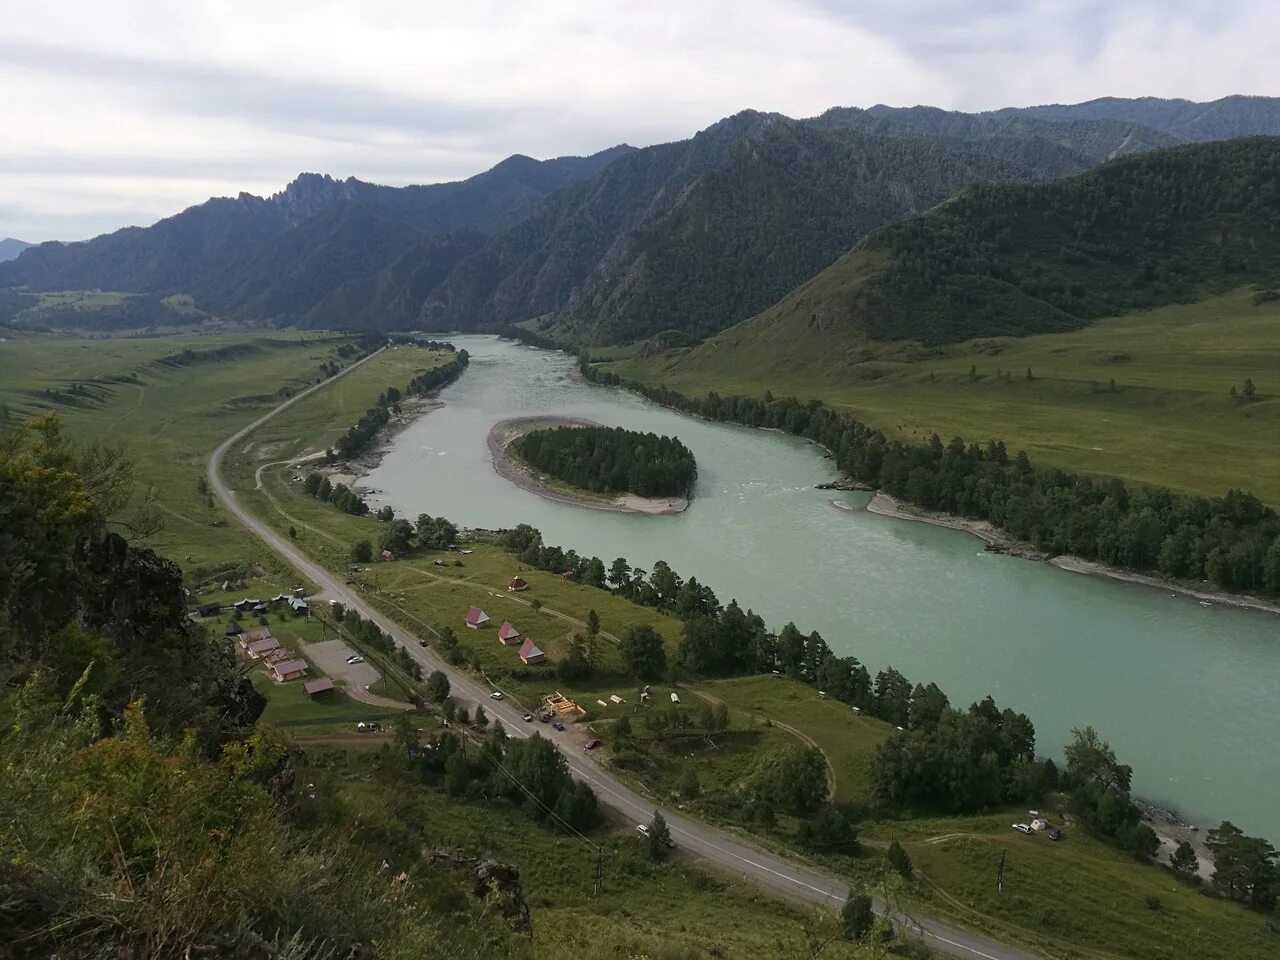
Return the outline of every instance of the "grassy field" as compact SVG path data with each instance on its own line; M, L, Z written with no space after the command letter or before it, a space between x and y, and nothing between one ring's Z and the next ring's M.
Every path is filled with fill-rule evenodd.
M1093 839L1081 829L1065 826L1062 841L1055 843L1043 835L1024 836L1011 830L1010 823L1027 818L1023 808L992 816L930 819L867 825L863 836L884 841L899 838L922 879L917 900L931 913L976 926L994 935L1023 943L1054 957L1083 958L1133 957L1154 960L1264 958L1276 956L1280 946L1280 933L1268 931L1265 917L1208 897L1200 889L1177 881L1169 871L1137 864L1129 857ZM996 891L995 876L1002 853L1005 857L1003 894ZM1060 824L1060 815L1045 808L1041 811Z
M982 340L931 350L907 345L842 341L837 330L826 336L803 330L784 347L755 348L748 328L734 328L692 353L618 360L605 366L616 373L699 397L714 389L722 394L794 396L820 399L898 437L918 441L930 436L1003 439L1012 450L1025 449L1035 462L1093 474L1160 484L1181 490L1216 496L1235 486L1251 489L1270 504L1280 503L1280 301L1253 305L1252 291L1242 290L1194 304L1172 306L1100 321L1076 333ZM1241 389L1246 378L1253 379L1261 399L1252 403L1230 397L1231 388ZM601 347L602 357L619 352Z
M841 802L863 803L867 798L871 760L877 747L894 730L890 725L870 717L853 715L848 706L837 701L820 698L811 686L784 677L753 676L705 683L702 690L729 705L733 712L793 727L817 744L827 757L835 777L835 799Z
M342 820L376 843L385 843L393 864L406 853L445 848L476 856L491 856L516 865L532 916L532 941L535 956L606 960L625 957L658 960L706 960L729 957L750 960L813 955L809 935L830 927L830 919L820 920L812 908L762 897L756 889L703 869L680 856L660 865L647 860L631 823L612 819L590 833L589 841L603 848L605 868L602 893L594 895L595 851L581 841L534 824L526 814L500 801L451 801L436 788L420 788L377 769L392 761L355 755L344 761L328 753L302 770L318 795L348 811ZM863 955L849 945L832 943L820 955L837 959Z
M198 489L209 454L221 440L280 401L278 390L302 388L320 377L319 364L339 359L335 350L351 339L329 335L276 333L85 341L66 337L0 343L0 401L16 419L51 410L60 413L73 440L120 446L135 462L138 493L152 489L165 526L150 541L152 547L182 563L191 583L250 569L274 582L293 579L272 554L225 519L219 508ZM406 384L415 372L439 362L439 355L405 346L384 353L307 404L302 426L315 428L318 439L329 441L358 418L387 384ZM248 453L263 456L271 450L260 440ZM195 355L177 363L185 350Z

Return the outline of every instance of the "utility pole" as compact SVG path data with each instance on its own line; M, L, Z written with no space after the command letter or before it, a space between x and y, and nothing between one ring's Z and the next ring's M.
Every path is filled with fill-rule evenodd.
M597 847L597 860L594 884L594 894L597 896L603 892L603 877L604 873L603 858L603 847Z
M1006 854L1006 850L1002 848L997 875L997 895L1003 895L1003 874Z

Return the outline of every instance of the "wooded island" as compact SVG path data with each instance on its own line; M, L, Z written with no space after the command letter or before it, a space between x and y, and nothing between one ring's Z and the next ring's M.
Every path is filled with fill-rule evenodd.
M697 472L693 453L676 438L618 428L595 426L559 427L528 432L512 441L509 448L531 467L579 488L602 493L631 493L644 497L685 497L691 491Z

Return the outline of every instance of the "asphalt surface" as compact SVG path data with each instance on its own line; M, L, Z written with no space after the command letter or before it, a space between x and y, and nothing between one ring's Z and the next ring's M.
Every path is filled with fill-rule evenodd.
M752 882L786 896L840 908L848 895L848 887L837 878L807 866L797 864L746 844L711 826L687 818L636 793L579 749L561 749L573 776L590 784L600 800L636 823L649 823L655 810L661 810L678 848ZM280 412L376 356L379 350L330 378L297 394L230 437L211 454L207 473L211 491L238 521L321 589L319 600L336 600L375 623L427 671L442 670L450 680L451 696L461 703L483 704L489 716L499 718L510 736L529 737L535 728L521 719L522 710L511 702L490 700L491 690L445 662L415 636L364 601L359 593L307 556L290 541L244 508L221 476L220 466L227 451ZM933 950L967 960L1036 960L1036 956L940 922L914 916L908 919L900 916L894 919L915 931ZM538 725L538 731L555 738L555 732Z

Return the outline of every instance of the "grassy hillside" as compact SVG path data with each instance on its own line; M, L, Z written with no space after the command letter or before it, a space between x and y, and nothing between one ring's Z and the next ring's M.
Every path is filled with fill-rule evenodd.
M798 337L807 342L812 357L847 346L851 338L949 343L980 336L1022 335L1073 330L1103 316L1196 299L1252 281L1267 284L1280 277L1275 261L1280 250L1280 139L1256 138L1164 150L1112 162L1086 173L1045 184L982 184L922 215L887 226L771 308L723 336L709 351L747 338L780 347Z
M0 343L0 401L13 417L24 418L52 408L63 415L72 440L119 446L133 459L140 493L152 488L163 527L150 539L154 548L179 560L196 579L219 570L260 566L271 571L279 567L276 558L232 525L200 490L208 455L221 440L283 399L282 391L299 389L321 377L321 363L346 362L337 354L352 338L316 335L237 335L95 341L55 338ZM403 388L416 372L443 358L412 346L385 352L313 399L299 427L311 443L329 443L368 408L377 394L391 384Z
M620 359L606 368L696 397L712 389L724 394L818 397L897 438L921 441L934 432L946 438L1003 439L1011 450L1025 449L1035 462L1102 476L1114 476L1215 496L1234 486L1248 487L1270 504L1280 503L1280 455L1273 440L1280 425L1280 302L1255 303L1254 290L1244 289L1191 304L1164 307L1098 321L1076 332L1015 338L986 338L934 348L853 338L831 342L823 350L798 335L777 342L745 324L695 351ZM1230 396L1248 378L1254 380L1261 399L1252 403Z

